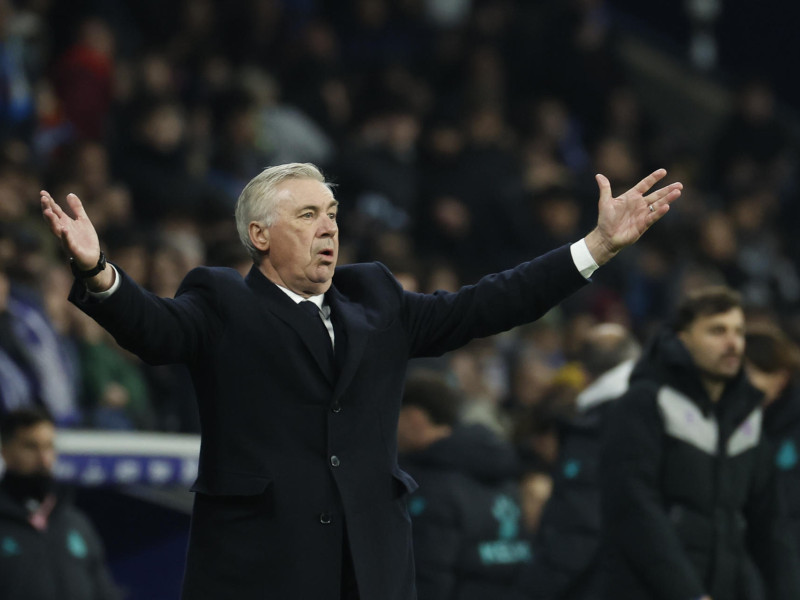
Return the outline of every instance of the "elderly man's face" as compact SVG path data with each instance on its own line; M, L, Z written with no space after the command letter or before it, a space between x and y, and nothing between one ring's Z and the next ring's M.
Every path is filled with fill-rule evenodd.
M277 220L266 230L268 247L265 261L261 265L262 270L271 281L305 297L323 293L329 289L338 257L338 227L336 222L338 205L331 192L323 183L312 179L288 179L278 186Z

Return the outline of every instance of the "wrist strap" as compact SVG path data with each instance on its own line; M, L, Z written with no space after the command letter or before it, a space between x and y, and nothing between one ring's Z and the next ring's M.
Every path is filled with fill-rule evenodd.
M73 257L70 257L70 267L74 276L79 279L87 279L95 276L106 268L106 260L104 252L101 250L98 262L96 266L89 270L84 271L79 269Z

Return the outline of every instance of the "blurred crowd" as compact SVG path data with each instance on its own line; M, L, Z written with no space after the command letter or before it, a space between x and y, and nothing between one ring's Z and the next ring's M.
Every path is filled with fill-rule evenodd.
M578 359L588 331L598 323L618 323L642 342L665 317L682 291L703 284L727 284L742 293L750 318L773 321L795 339L800 335L800 245L791 243L798 217L797 143L779 117L770 83L743 76L734 107L710 143L698 143L679 126L666 127L639 98L620 61L613 1L593 0L525 2L521 0L264 0L104 1L0 0L0 399L3 411L30 405L45 405L60 426L195 432L198 426L189 378L180 367L148 367L124 351L67 301L71 280L64 255L46 234L38 203L39 189L48 189L59 202L71 191L81 198L112 261L153 292L171 297L188 269L203 263L247 270L250 262L236 235L232 214L239 191L262 167L287 162L314 162L334 181L341 206L341 261L382 260L409 290L454 289L587 234L597 216L594 172L604 173L619 193L659 166L685 185L684 197L645 239L596 273L593 284L535 324L469 346L425 365L445 373L466 397L465 419L483 423L507 438L526 434L532 460L545 468L556 459L556 425L590 377Z

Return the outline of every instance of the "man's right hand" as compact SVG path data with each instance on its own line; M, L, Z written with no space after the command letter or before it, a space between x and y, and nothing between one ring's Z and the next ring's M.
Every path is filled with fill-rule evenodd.
M67 203L75 217L70 217L55 201L47 191L41 191L41 204L43 216L47 221L53 234L59 238L65 250L74 261L78 269L88 271L96 266L100 257L101 250L98 237L95 229L88 217L79 198L74 194L67 194ZM110 289L114 282L114 269L106 268L95 276L85 280L87 288L94 292L101 292Z

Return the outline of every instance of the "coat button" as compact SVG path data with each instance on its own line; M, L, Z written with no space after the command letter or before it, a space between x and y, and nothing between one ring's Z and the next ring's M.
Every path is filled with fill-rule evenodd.
M335 401L331 406L331 411L336 414L340 413L342 410L342 406L340 402L339 401Z
M331 456L330 461L331 466L336 467L340 466L340 460L336 455L332 455L334 456Z
M330 524L332 519L331 520L331 515L328 513L321 513L319 517L320 523L323 524Z

